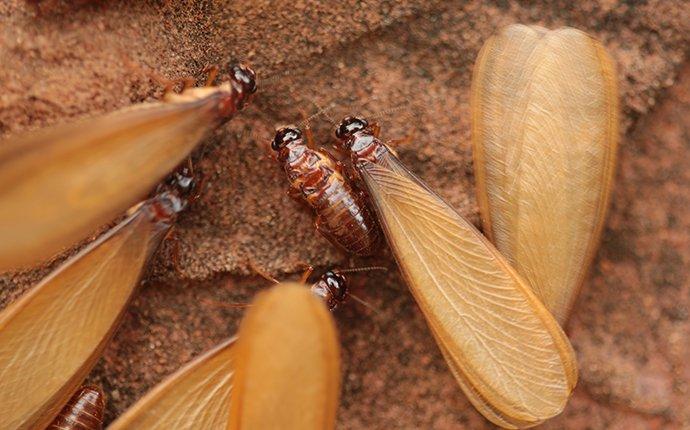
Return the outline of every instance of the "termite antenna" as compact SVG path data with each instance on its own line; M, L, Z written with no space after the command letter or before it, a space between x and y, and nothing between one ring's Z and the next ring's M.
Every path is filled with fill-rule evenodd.
M234 302L225 302L209 299L202 299L201 301L207 306L211 307L220 308L237 309L235 308L248 308L254 305L248 303Z
M381 314L378 309L377 309L372 305L366 301L355 295L350 292L348 296L360 304L364 306L376 314L377 316L381 316Z
M388 271L388 268L383 266L370 266L366 267L355 268L339 269L333 271L336 273L345 273L362 272L379 270L380 271Z
M248 263L249 268L258 275L263 278L269 281L278 285L279 281L260 268L251 260L249 260Z

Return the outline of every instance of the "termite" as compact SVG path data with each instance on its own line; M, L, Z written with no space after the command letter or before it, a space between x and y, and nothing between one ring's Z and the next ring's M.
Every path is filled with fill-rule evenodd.
M311 134L307 134L307 141L303 138L301 130L292 125L278 129L271 145L283 166L290 184L290 194L295 197L299 196L314 210L317 216L315 223L316 229L332 243L352 254L363 256L371 255L378 249L381 234L375 218L371 212L361 191L354 188L343 174L341 167L330 155L325 152L312 149L313 145Z
M321 299L330 311L335 311L350 298L367 307L372 310L376 311L365 301L353 294L350 290L348 278L343 274L348 273L374 271L387 271L386 267L378 266L374 266L340 269L332 269L325 272L313 283L308 282L314 271L314 267L308 265L298 281L298 283L308 286L310 291L317 297ZM263 271L263 270L250 263L252 270L265 279L275 284L280 284L281 282Z
M325 422L320 420L295 426L286 423L313 415L304 413L305 406L318 415L334 418L339 381L337 344L330 339L335 328L332 319L326 311L326 305L332 310L347 298L347 282L344 276L333 271L328 272L312 285L308 294L305 282L311 272L308 268L299 283L282 283L260 294L252 304L237 305L222 303L217 305L252 308L243 320L239 338L250 338L243 344L258 342L265 347L272 337L271 352L250 358L237 337L232 337L193 360L172 374L146 394L110 425L109 430L122 430L136 428L152 430L184 429L225 429L231 421L236 425L249 419L242 428L328 428ZM294 403L298 399L305 400L295 407L286 405L268 406L263 402L263 414L272 413L273 425L259 425L254 415L261 402L255 404L256 396L278 397L288 395L282 402ZM244 407L238 405L244 412L231 415L229 403L238 397L243 400L250 398L249 415ZM246 366L264 366L272 362L274 372L266 373L262 370L246 374ZM257 391L245 388L248 380L250 384L267 383L266 389ZM254 319L249 330L245 323L246 319ZM267 296L272 297L267 304Z
M104 396L100 388L92 386L83 386L76 392L49 426L45 430L101 430L103 423L105 403Z
M53 127L9 139L0 144L0 254L0 271L15 268L45 259L83 239L98 227L110 221L142 198L177 165L181 163L197 145L212 129L229 120L249 102L257 88L254 70L244 66L235 66L230 69L230 80L219 85L184 89L181 93L166 93L165 100L137 105L75 123ZM210 86L216 75L212 73L207 81Z
M27 293L0 313L0 415L7 428L37 428L48 424L90 371L115 331L131 299L150 258L171 229L178 214L187 207L194 194L194 183L185 173L158 190L156 195L131 209L127 217L78 253L61 264Z
M403 275L459 385L473 404L488 420L507 428L521 428L535 425L560 413L563 409L577 381L577 367L572 347L557 322L525 282L496 249L478 230L410 171L378 136L379 127L359 117L345 117L335 131L342 150L349 152L354 171L370 197L386 237Z

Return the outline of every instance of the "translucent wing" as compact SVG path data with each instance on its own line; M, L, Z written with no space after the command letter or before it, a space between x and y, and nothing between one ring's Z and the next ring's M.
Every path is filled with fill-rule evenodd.
M571 346L557 323L527 286L492 245L468 222L406 169L390 152L379 164L361 163L358 168L376 209L401 270L458 382L478 410L495 423L510 428L534 425L561 412L576 382L576 364Z
M322 302L301 284L280 284L257 298L241 324L237 346L237 365L234 394L231 403L229 429L247 429L324 430L334 428L340 386L339 351L334 321Z
M618 133L617 94L615 68L602 45L581 31L567 28L551 31L542 28L512 25L487 41L476 62L472 87L472 132L479 205L486 233L561 323L565 322L597 248L608 204L614 171Z
M224 429L228 424L230 409L230 398L233 386L235 354L235 339L231 339L191 362L154 388L108 427L109 430L139 429L154 430L166 430L170 429L183 430L207 430Z
M99 226L105 224L139 200L172 169L182 161L217 121L217 94L212 93L189 101L170 103L158 102L124 110L78 123L55 128L28 135L0 145L0 252L0 271L46 258L82 239ZM212 91L207 88L198 88L197 91Z
M37 428L48 424L68 400L96 362L114 331L137 284L148 257L158 244L170 225L153 221L145 203L139 210L97 241L63 264L24 296L0 313L0 414L4 428L18 429Z

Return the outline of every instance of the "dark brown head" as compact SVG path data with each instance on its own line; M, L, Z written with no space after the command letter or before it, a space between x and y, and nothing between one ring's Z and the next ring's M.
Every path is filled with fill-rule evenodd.
M200 197L202 185L204 183L203 178L199 173L194 172L191 163L184 163L171 173L165 181L158 186L155 195L152 199L157 219L166 221L170 220L186 208Z
M278 155L279 160L283 161L288 157L289 147L296 144L298 145L302 143L302 133L300 129L294 126L286 126L277 130L273 140L271 143L271 147Z
M356 132L361 131L365 129L369 126L368 122L364 119L360 117L352 116L346 116L341 122L336 129L335 134L336 138L341 141L341 145L346 146L348 142Z
M237 87L241 89L242 93L248 95L253 94L257 91L256 78L256 73L252 69L245 65L239 64L231 67L231 80Z
M221 100L220 111L221 118L226 121L230 119L238 111L244 108L251 100L253 95L257 89L255 72L249 67L242 65L235 65L230 68L230 83L232 90L229 95Z
M328 308L332 311L345 301L348 295L348 284L344 275L333 271L328 271L311 287L311 291L319 297L323 299Z

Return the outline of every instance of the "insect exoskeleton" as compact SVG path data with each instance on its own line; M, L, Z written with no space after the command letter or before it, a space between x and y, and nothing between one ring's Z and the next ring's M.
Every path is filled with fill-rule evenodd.
M347 116L335 131L343 149L350 152L352 164L370 197L386 237L405 279L458 383L474 406L487 418L496 424L508 428L518 428L532 426L558 414L562 411L577 380L577 367L572 347L559 325L524 281L489 241L470 223L403 165L400 161L377 136L378 128L361 118Z
M169 94L161 101L137 105L75 123L53 127L8 139L0 147L0 271L15 268L45 259L83 239L97 228L107 223L143 197L170 171L183 161L204 137L214 128L231 118L248 103L256 89L255 74L249 67L235 66L230 69L230 80L214 87L189 88L178 94Z
M338 308L347 299L349 291L347 279L343 274L336 271L329 270L322 275L316 282L311 285L310 290L318 297L322 299L328 308L328 309L332 311Z
M178 213L188 206L188 200L193 194L193 184L183 172L160 189L156 195L131 209L127 217L78 253L61 264L27 293L0 312L0 415L7 428L39 428L48 425L90 371L113 335L151 256L172 227Z
M103 423L105 404L104 395L100 388L93 386L82 386L71 398L51 424L45 430L101 430Z
M278 130L271 145L286 172L292 195L301 197L317 214L316 229L334 244L349 253L362 256L371 255L378 249L380 242L380 231L377 223L371 212L361 191L355 188L342 173L341 167L328 153L310 148L303 138L301 130L291 125Z
M511 25L486 41L476 61L472 82L471 101L474 166L476 173L478 202L485 233L527 281L546 306L562 324L566 321L597 249L607 210L615 170L618 133L618 90L614 63L600 42L583 32L572 28L563 28L551 31L537 26Z

